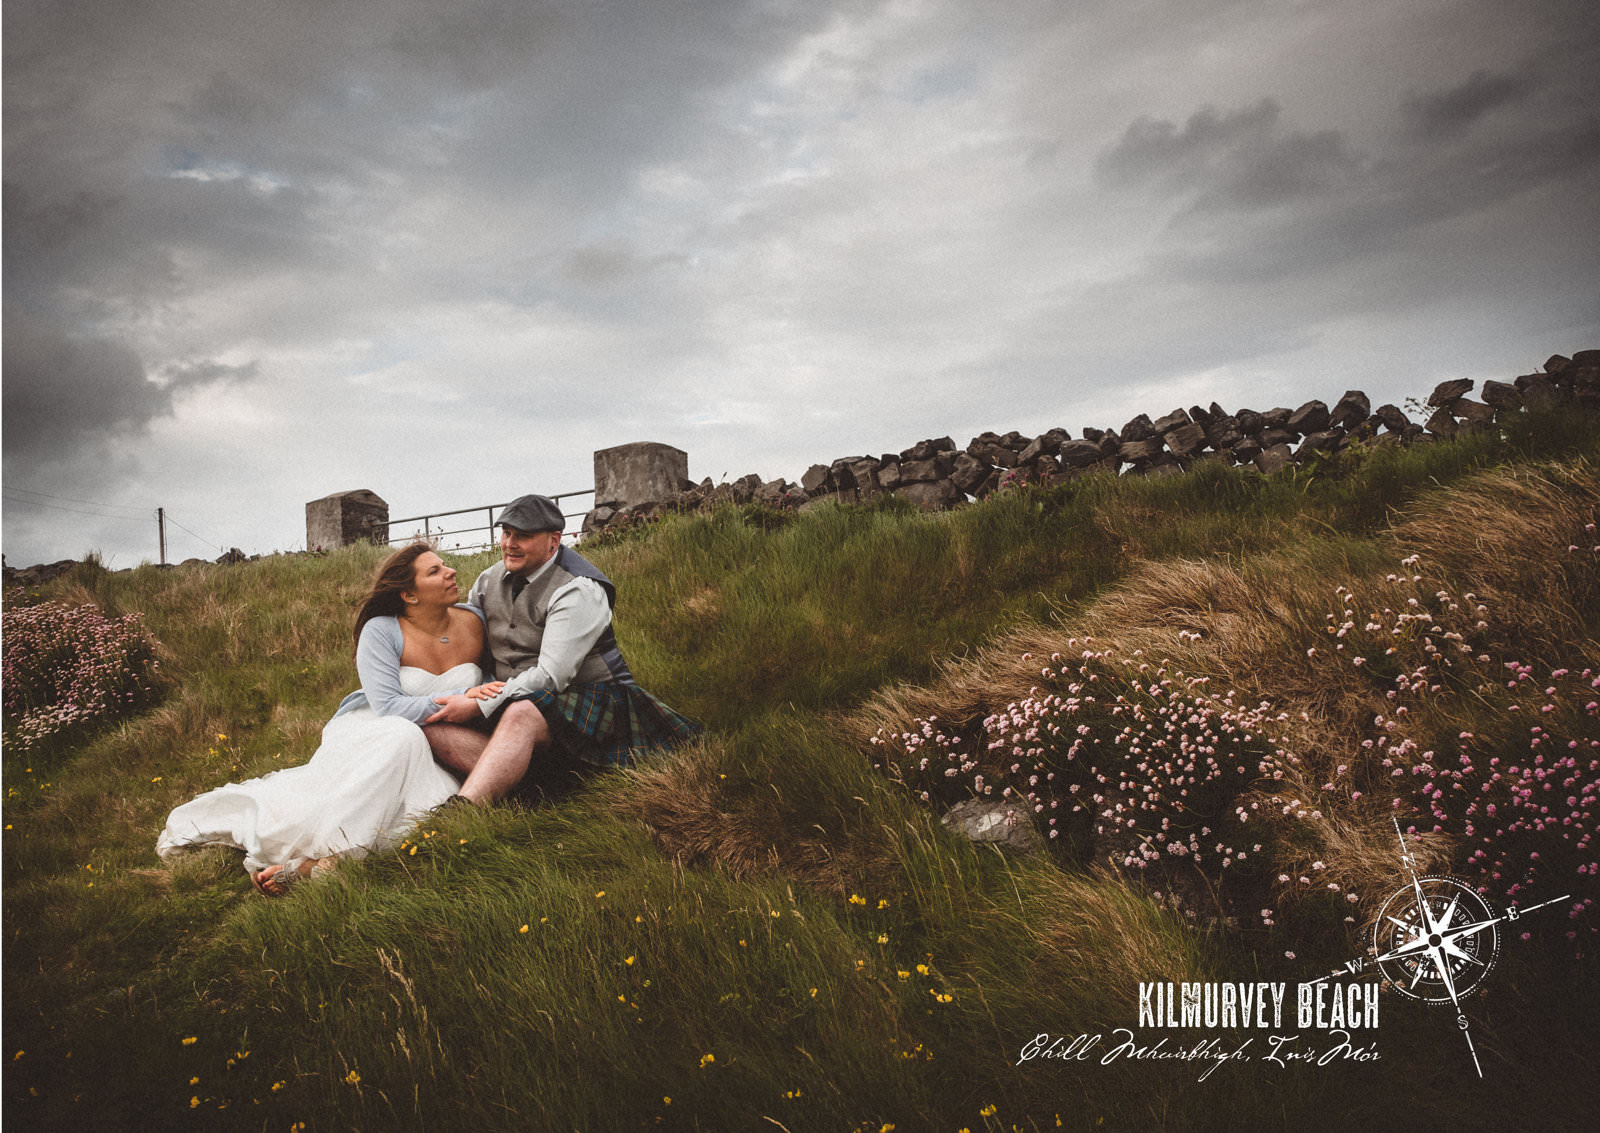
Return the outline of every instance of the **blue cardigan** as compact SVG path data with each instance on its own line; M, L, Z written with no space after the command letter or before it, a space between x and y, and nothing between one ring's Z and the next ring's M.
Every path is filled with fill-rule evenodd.
M399 669L405 640L398 619L392 616L375 616L364 625L356 650L356 664L362 687L344 697L334 714L334 718L363 707L371 707L381 716L399 716L418 724L439 709L433 697L444 693L415 696L406 695L402 690ZM483 614L477 607L459 602L456 607L469 610L483 620ZM466 692L465 687L450 694Z

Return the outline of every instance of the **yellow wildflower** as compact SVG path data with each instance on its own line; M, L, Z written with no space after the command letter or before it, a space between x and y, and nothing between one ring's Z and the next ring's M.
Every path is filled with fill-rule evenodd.
M522 924L519 929L519 933L524 934L528 933L530 930L530 926L527 924Z
M182 1039L181 1041L182 1045L187 1046L195 1044L197 1041L197 1036L190 1036Z

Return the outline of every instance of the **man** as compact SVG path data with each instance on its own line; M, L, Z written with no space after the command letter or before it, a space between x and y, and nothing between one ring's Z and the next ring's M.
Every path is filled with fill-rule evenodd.
M634 683L610 628L616 588L594 565L560 542L566 519L553 499L528 494L512 502L498 518L502 561L484 570L475 582L467 600L483 611L494 680L462 694L435 698L442 707L424 722L436 760L464 778L457 797L480 804L504 797L525 779L536 751L547 750L563 765L621 766L632 762L636 755L692 737L701 730Z

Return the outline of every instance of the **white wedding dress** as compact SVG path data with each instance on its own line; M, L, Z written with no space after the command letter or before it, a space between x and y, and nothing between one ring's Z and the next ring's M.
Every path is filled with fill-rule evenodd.
M250 871L322 857L357 855L383 850L400 842L426 812L457 792L457 780L434 761L422 727L399 716L380 716L369 706L336 715L323 729L321 746L307 763L211 790L172 811L158 840L157 852L163 859L211 844L244 849L244 867ZM411 697L456 691L481 681L479 666L468 662L439 674L406 665L398 669L403 692Z

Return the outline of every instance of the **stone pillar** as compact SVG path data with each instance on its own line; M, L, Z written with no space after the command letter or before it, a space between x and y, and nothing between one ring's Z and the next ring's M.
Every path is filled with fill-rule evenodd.
M306 504L307 550L330 549L363 541L383 544L388 541L389 510L386 501L369 490L356 490L333 494Z
M595 451L594 458L595 509L605 507L620 508L668 500L678 495L688 485L686 453L670 445L648 442L637 442Z

